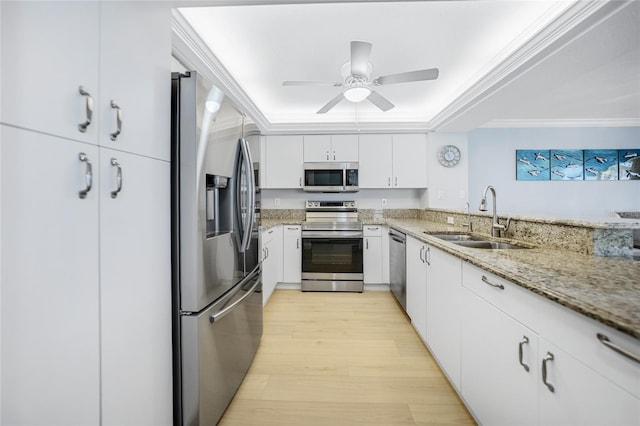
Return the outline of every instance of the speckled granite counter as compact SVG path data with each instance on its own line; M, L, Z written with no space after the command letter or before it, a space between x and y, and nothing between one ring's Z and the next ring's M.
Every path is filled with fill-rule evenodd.
M462 228L416 219L384 219L384 223L443 250L462 259L571 309L621 331L640 340L640 261L622 257L602 257L580 254L569 251L537 247L524 250L481 250L456 245L431 236L425 233L452 232L464 232ZM504 240L518 243L524 245L520 241Z
M546 298L612 327L640 340L640 261L621 257L602 257L549 248L535 247L525 250L481 250L456 245L428 235L430 233L465 232L464 228L418 219L386 218L366 218L362 218L363 224L374 224L391 226L429 244L523 287ZM291 217L262 220L262 230L281 224L299 224L305 219ZM521 241L502 239L500 240L525 245Z

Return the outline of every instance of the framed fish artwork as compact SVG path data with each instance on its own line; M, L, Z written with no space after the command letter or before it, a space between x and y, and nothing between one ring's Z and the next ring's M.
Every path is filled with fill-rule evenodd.
M584 176L583 163L584 165L583 150L550 150L551 169L550 176L552 180L583 180Z
M626 149L622 150L618 150L619 178L621 180L640 180L640 149Z
M550 169L549 150L516 150L516 180L527 181L548 181L550 178Z
M594 150L584 150L584 170L585 180L618 180L618 150L606 149L596 149Z

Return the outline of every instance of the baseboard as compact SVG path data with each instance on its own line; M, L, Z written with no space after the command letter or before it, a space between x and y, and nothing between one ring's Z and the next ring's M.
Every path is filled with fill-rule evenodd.
M390 291L390 287L389 284L368 284L364 283L364 290L369 291ZM280 282L276 284L276 289L297 290L301 290L301 283L288 283Z

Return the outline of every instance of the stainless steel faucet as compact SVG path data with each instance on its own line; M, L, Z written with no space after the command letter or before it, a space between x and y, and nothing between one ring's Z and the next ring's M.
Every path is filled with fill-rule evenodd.
M470 214L470 203L467 201L465 204L467 216L467 221L466 223L462 223L462 227L463 226L468 228L468 232L473 232L472 229L472 224Z
M483 192L481 202L479 208L480 211L487 211L486 204L486 199L487 193L490 189L493 197L493 209L492 232L492 237L500 237L501 231L505 231L507 227L503 225L499 224L497 215L496 200L496 192L494 186L488 185L490 186L486 186Z

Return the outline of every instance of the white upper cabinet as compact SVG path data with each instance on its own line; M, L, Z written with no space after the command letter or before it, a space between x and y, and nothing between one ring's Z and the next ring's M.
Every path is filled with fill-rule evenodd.
M274 136L267 136L265 142L266 147L265 151L265 184L262 188L282 188L301 189L303 185L303 137L298 135L278 135Z
M2 94L1 122L58 136L97 144L96 109L99 105L99 22L100 3L96 2L23 2L1 2L2 62L1 76ZM86 131L81 132L79 125L87 123L90 114L92 123L86 126ZM80 87L84 88L85 95L81 94Z
M170 11L166 2L51 2L2 2L2 113L1 122L24 128L166 160L170 159L169 133L170 89Z
M101 2L100 19L100 104L95 106L100 115L100 145L161 159L170 160L169 134L170 130L170 77L171 33L166 29L171 27L171 17L164 2Z
M360 188L427 188L427 171L426 167L427 151L427 145L426 134L401 134L399 135L360 135L359 154L360 161L359 182Z
M368 134L360 135L359 152L359 188L391 188L393 169L392 171L393 139L392 135Z
M427 187L427 140L425 134L402 134L393 136L393 180L392 184L394 188L423 188Z
M331 162L335 161L344 162L357 162L359 157L358 146L358 135L304 135L304 162Z

